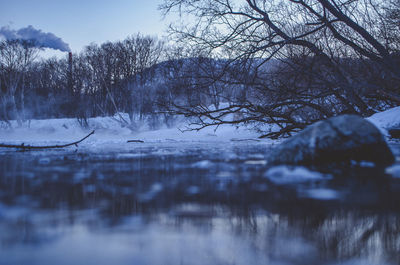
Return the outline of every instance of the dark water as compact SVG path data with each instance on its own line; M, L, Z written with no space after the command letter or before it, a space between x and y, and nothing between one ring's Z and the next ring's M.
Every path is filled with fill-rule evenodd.
M359 171L320 180L278 185L264 176L268 169L264 159L271 153L267 145L258 143L155 143L151 144L136 144L121 148L87 148L32 152L0 151L0 264L122 264L369 264L400 264L400 179L367 169ZM400 147L392 145L393 150L399 155Z

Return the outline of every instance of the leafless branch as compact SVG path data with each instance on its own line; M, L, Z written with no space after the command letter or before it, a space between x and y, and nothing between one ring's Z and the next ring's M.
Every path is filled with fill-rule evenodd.
M81 139L77 141L70 143L62 145L54 145L42 146L26 145L23 143L20 145L0 144L0 148L14 148L19 149L24 151L31 150L53 149L59 148L63 148L71 146L73 146L73 145L77 147L79 143L80 143L95 133L94 129L93 131Z

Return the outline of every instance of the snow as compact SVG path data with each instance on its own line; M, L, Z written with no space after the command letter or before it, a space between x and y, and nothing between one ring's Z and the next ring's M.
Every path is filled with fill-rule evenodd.
M32 120L19 127L15 121L11 121L11 128L0 122L0 143L15 144L40 145L63 144L78 140L87 135L92 129L96 132L78 146L94 150L120 150L116 158L125 159L140 155L124 152L143 143L127 143L128 140L140 140L150 144L157 144L164 143L168 144L191 143L223 143L232 144L245 141L251 142L258 141L262 144L273 145L280 141L265 139L258 139L258 133L245 127L238 128L229 124L216 127L208 127L198 131L182 131L188 125L184 120L176 126L172 128L163 127L157 130L150 130L144 127L134 131L124 126L119 120L121 116L128 119L127 115L121 112L113 117L96 117L88 120L89 128L83 128L76 119L71 118L39 120ZM278 166L269 168L263 176L276 185L289 185L305 183L313 183L317 181L329 179L330 177L303 167ZM387 129L400 126L400 106L373 115L367 119L380 129L387 136ZM335 191L323 190L311 190L302 192L305 197L324 199L328 200L335 199L339 196ZM243 163L249 166L268 166L264 156L246 159ZM210 168L213 163L206 158L190 165L194 168L201 169ZM397 164L392 167L388 168L386 172L396 178L400 177L399 165ZM50 163L46 157L39 161L40 166ZM154 196L154 191L142 196ZM189 193L195 193L197 189L193 188Z
M101 117L91 118L88 120L89 128L84 128L78 123L77 119L71 118L56 119L36 120L30 120L19 127L15 121L11 121L11 127L4 123L0 123L0 142L3 143L17 144L25 142L31 144L44 143L66 143L78 140L88 134L91 130L95 130L95 133L81 144L108 142L106 143L126 143L127 140L141 140L145 142L174 142L183 141L198 142L249 141L253 141L259 136L256 132L247 128L240 128L230 125L223 125L216 127L208 127L198 131L194 130L190 131L185 131L188 122L183 121L173 128L162 127L156 130L150 130L144 127L138 128L135 132L124 126L119 120L119 116L111 117ZM125 118L125 113L121 115Z
M338 199L342 196L341 195L338 191L332 189L324 188L316 188L314 189L309 189L302 191L300 195L303 197L308 198L316 199L321 200L333 200Z
M377 113L367 118L370 122L374 124L385 136L388 136L388 129L395 128L400 128L400 107L395 107L382 112Z
M192 165L193 168L206 169L211 167L212 163L211 161L207 160L201 160L203 161L199 161L193 164Z
M133 238L140 238L133 242L131 234L124 232L125 237L115 236L105 237L106 233L88 233L85 228L76 228L81 224L75 224L62 239L39 249L40 253L34 248L28 248L23 256L12 248L9 261L22 259L27 256L35 256L48 261L57 258L67 250L75 251L72 259L65 259L65 263L77 262L89 254L101 253L98 263L109 263L111 257L115 258L122 257L132 260L161 264L165 264L165 258L179 262L180 253L171 253L172 248L180 247L184 254L197 262L200 253L220 254L215 260L237 259L237 264L271 263L269 259L259 254L264 252L254 250L247 241L233 233L222 231L231 224L233 219L216 217L211 220L213 229L205 229L177 231L180 229L164 230L164 226L151 227L128 224L130 229L139 229ZM139 129L134 132L122 126L117 117L97 117L89 120L89 128L82 128L76 119L62 119L32 120L19 128L14 121L11 128L0 127L0 142L39 144L51 142L68 142L78 140L95 128L96 133L81 144L89 147L100 146L105 149L109 146L128 147L141 145L141 143L126 143L127 140L142 140L146 143L154 143L158 155L169 150L158 150L157 143L186 142L223 142L218 148L226 143L233 143L239 140L254 141L258 135L255 131L228 125L206 128L200 131L181 132L186 124L182 123L174 128L163 127L157 130ZM277 166L267 169L267 162L263 155L255 154L250 157L238 158L237 154L222 154L227 167L231 166L230 159L244 164L240 169L261 167L266 171L263 176L276 185L295 185L299 197L328 201L341 199L344 193L321 185L326 180L331 180L332 176L323 174L301 167ZM279 241L272 246L281 251L283 258L289 255L290 261L314 253L314 248L302 239L291 236L289 239L277 237ZM400 125L400 108L394 108L367 118L386 134L388 128ZM235 167L226 170L223 166L219 166L219 171L210 173L218 180L218 185L214 188L226 191L229 183L236 176ZM136 196L140 203L144 203L152 200L169 187L164 183L156 182ZM75 183L83 183L82 193L94 193L97 187L84 181L91 175L83 168L72 175ZM23 208L7 209L0 202L0 217L17 219L30 213L28 209ZM215 166L216 162L205 157L198 157L199 161L190 164L190 167L201 171ZM176 225L180 214L206 214L202 209L192 210L182 209L173 220L160 215L159 221ZM400 165L398 164L386 169L386 173L400 180ZM356 259L333 264L342 265L375 264L367 260ZM201 186L191 185L184 190L187 195L202 194ZM139 153L130 153L118 152L116 159L127 159L142 155ZM47 165L52 162L49 157L41 157L38 161L39 165ZM260 183L255 190L266 192L270 183ZM112 248L101 248L94 242L111 242ZM269 140L261 140L260 144L272 144L277 142ZM126 242L139 245L125 249ZM184 223L183 229L188 229L190 223ZM174 244L162 244L172 240ZM184 248L188 243L192 244L190 248ZM273 225L272 220L266 219ZM134 219L141 224L141 220ZM98 173L99 180L102 175Z
M400 165L396 164L398 165L394 165L390 167L386 168L385 172L388 174L392 175L392 177L397 178L399 178L400 180Z
M165 126L155 130L149 130L146 126L142 126L133 131L125 126L120 121L121 116L124 120L129 120L128 114L120 113L110 117L101 117L91 118L88 120L89 128L84 128L78 123L77 119L71 118L36 120L32 120L25 122L22 126L18 126L16 121L11 121L11 127L0 121L0 143L27 143L32 144L39 143L65 143L77 140L88 134L92 130L96 130L95 134L81 144L105 142L110 143L126 143L127 140L142 140L146 142L197 142L258 141L272 144L277 142L268 139L258 140L259 134L250 128L233 126L228 124L215 127L207 127L199 131L195 130L187 131L187 121L183 120L174 127L170 128ZM367 119L380 129L387 136L387 129L395 127L400 127L400 107L396 107L386 111L375 114ZM228 120L233 117L226 117Z
M300 183L318 181L331 178L330 176L326 176L318 172L312 171L304 167L298 166L293 167L291 166L286 166L282 165L280 166L276 166L271 168L266 172L264 176L269 180L275 184L278 185L296 184Z

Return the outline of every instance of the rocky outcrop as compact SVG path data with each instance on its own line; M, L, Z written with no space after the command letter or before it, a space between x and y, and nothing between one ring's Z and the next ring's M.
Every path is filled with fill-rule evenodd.
M359 116L353 115L342 115L318 122L309 126L298 134L290 138L281 144L272 151L272 155L269 160L270 164L314 165L346 161L367 161L372 162L377 166L386 166L391 165L394 161L394 157L383 136L377 128L373 124Z

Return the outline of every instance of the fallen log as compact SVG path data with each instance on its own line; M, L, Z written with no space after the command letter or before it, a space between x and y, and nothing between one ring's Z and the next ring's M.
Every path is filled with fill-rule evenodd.
M0 148L13 148L25 150L29 150L48 149L63 148L68 147L73 145L78 146L79 142L80 143L89 137L94 134L95 131L94 130L81 139L77 141L70 143L62 145L57 145L41 146L25 145L25 143L23 143L20 145L0 144Z

